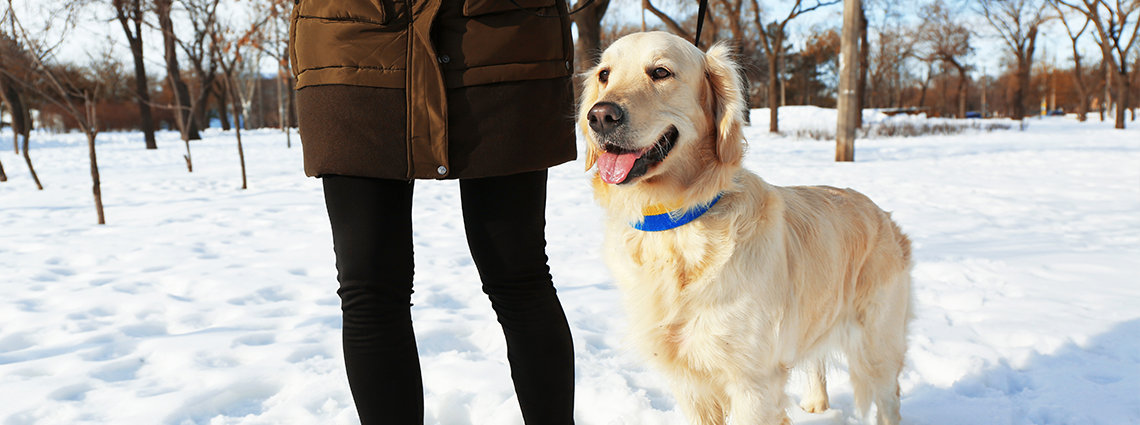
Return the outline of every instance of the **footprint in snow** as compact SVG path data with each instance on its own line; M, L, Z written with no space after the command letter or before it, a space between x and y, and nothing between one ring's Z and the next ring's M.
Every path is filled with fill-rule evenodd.
M62 387L52 392L48 396L48 398L59 401L82 401L85 397L86 393L92 390L93 387L85 383L81 383Z
M240 345L251 346L263 346L272 344L276 342L274 335L269 333L264 333L260 334L247 335L234 339L232 346L236 347Z
M91 377L107 382L119 382L137 379L137 373L145 363L144 359L139 359L129 359L114 363L95 370L90 373Z

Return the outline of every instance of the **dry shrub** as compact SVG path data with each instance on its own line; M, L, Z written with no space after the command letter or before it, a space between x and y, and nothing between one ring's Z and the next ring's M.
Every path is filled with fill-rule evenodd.
M141 120L137 103L130 101L99 101L96 107L98 131L136 131L141 129ZM69 132L78 129L78 124L74 117L67 113L58 105L46 102L40 109L42 126L50 130L60 132ZM173 114L169 109L161 108L152 108L153 117L157 128L173 128L174 123ZM77 109L82 111L83 105L78 100L75 104Z
M865 124L863 128L858 130L857 138L916 137L930 135L953 135L960 134L968 130L992 132L998 130L1009 130L1012 126L1007 123L991 123L984 125L978 122L974 122L967 124L960 124L947 122L923 123L888 121L874 124ZM820 128L797 129L793 134L797 138L824 141L835 140L834 131Z

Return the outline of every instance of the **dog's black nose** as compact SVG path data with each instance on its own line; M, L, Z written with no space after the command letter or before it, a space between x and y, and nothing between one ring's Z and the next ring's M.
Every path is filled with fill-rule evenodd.
M591 129L600 134L608 133L623 123L623 111L618 105L608 102L601 102L594 105L587 114L589 125Z

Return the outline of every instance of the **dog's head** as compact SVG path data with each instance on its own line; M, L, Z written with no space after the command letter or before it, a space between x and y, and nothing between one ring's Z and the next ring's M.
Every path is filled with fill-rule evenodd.
M597 165L595 185L600 191L634 189L647 195L647 202L676 202L678 198L711 197L725 185L740 165L744 149L741 131L745 106L738 74L728 46L720 43L704 53L682 38L663 32L634 34L621 38L605 50L598 65L586 74L578 116L579 127L586 138L587 171ZM696 204L709 199L693 199Z

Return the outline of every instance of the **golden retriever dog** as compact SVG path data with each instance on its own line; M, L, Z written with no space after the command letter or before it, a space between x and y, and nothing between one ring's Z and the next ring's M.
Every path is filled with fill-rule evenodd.
M810 413L829 409L825 383L826 362L838 351L846 357L857 407L864 416L874 401L880 424L899 424L899 375L904 365L908 322L912 315L910 242L886 212L856 190L827 187L776 187L742 168L744 103L735 64L727 46L718 44L705 53L675 35L655 32L629 35L615 42L604 52L598 65L587 73L577 120L587 143L587 171L597 166L592 182L596 199L606 212L604 257L622 292L633 344L671 381L673 394L693 424L788 424L786 385L791 368L806 368L809 383L801 406Z

